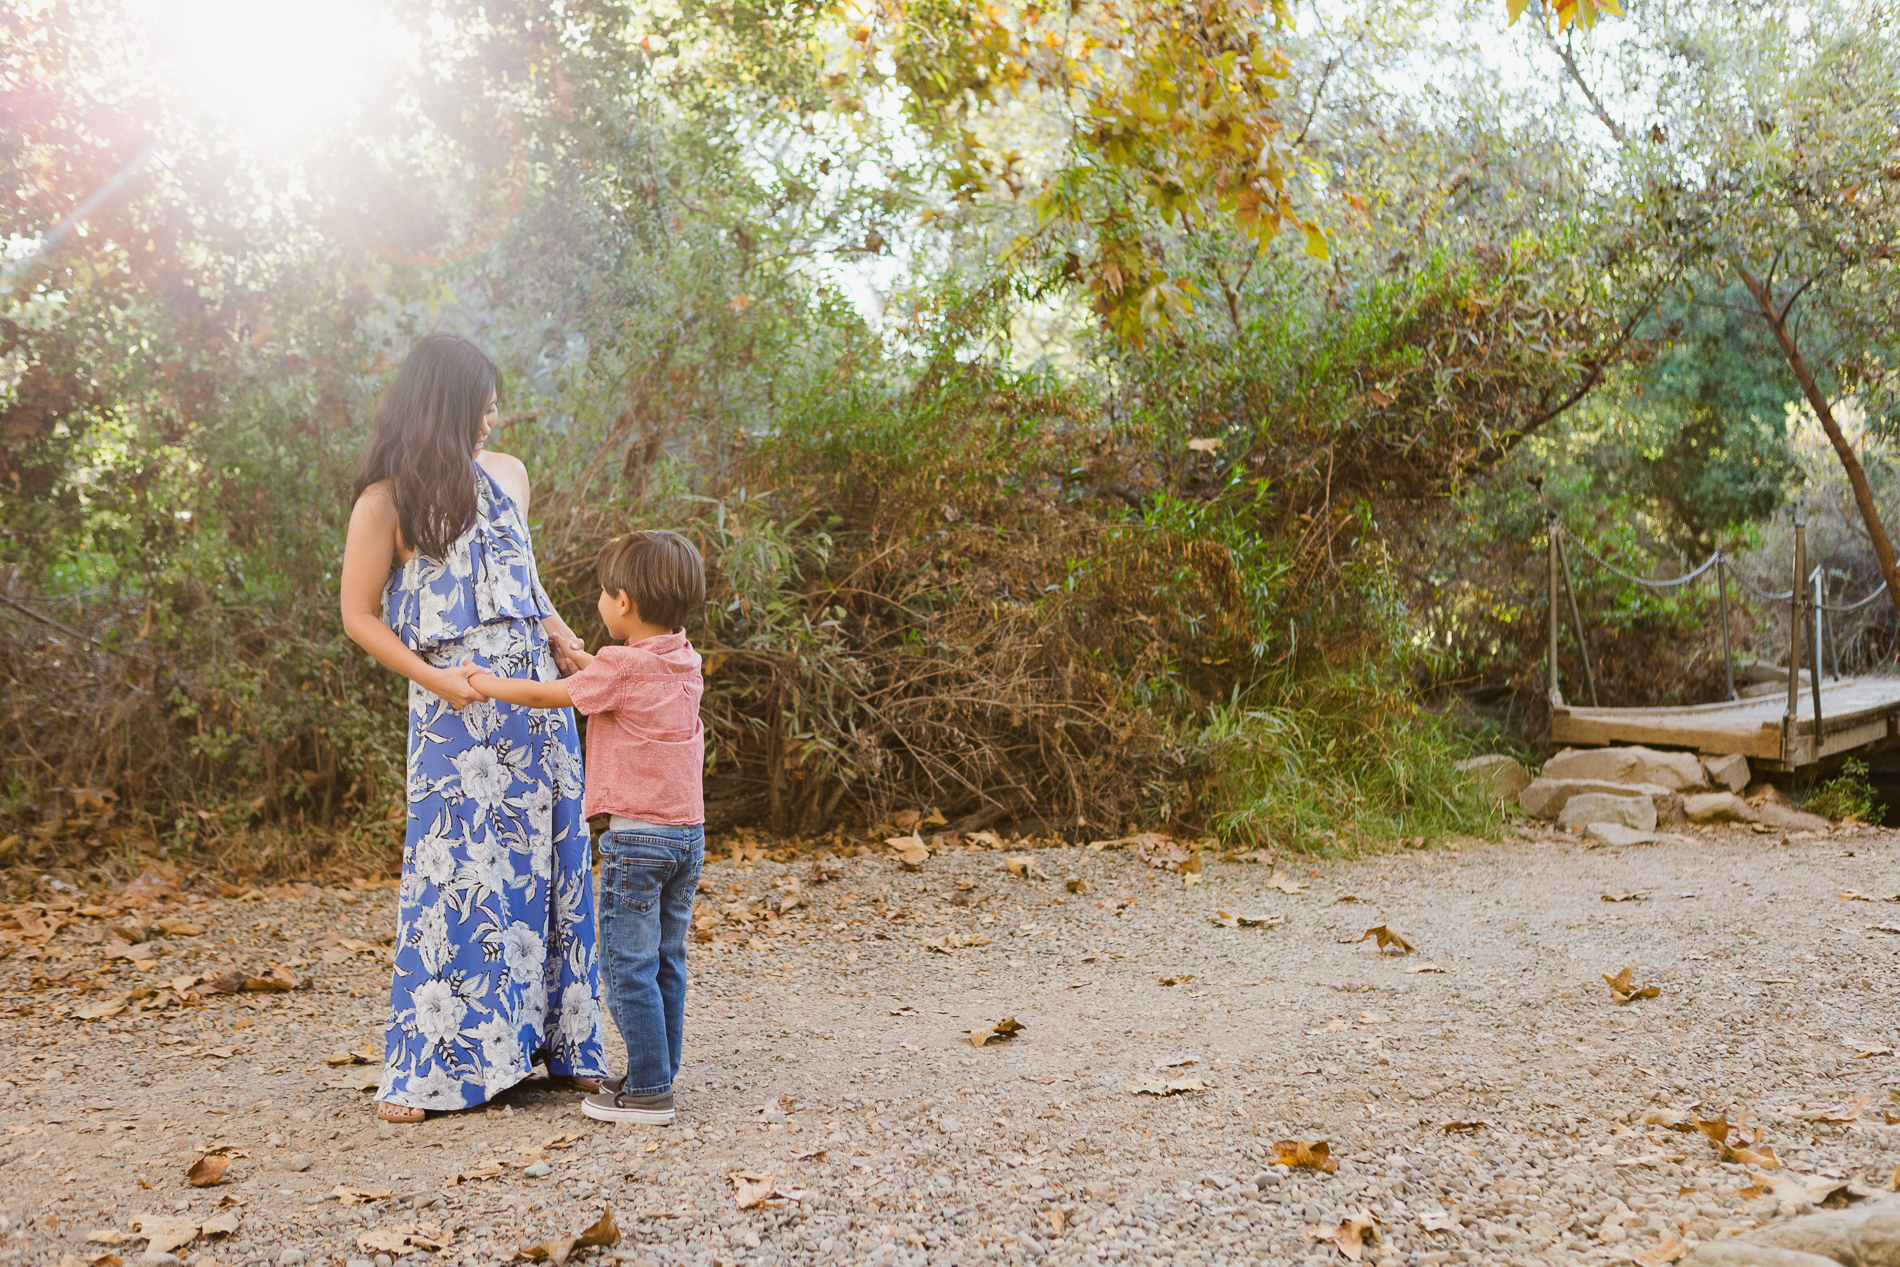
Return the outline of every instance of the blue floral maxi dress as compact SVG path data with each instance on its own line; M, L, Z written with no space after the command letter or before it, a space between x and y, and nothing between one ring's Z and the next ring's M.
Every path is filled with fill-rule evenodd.
M600 1077L604 1071L589 836L582 812L583 766L571 710L537 710L485 699L458 711L413 682L408 694L407 820L396 951L379 1100L422 1109L453 1110L480 1104L527 1076L536 1060L545 1060L551 1076ZM497 675L552 681L560 677L541 620L554 611L538 579L525 517L500 487L476 465L477 518L442 560L417 556L392 571L384 593L383 617L404 643L434 667L449 667L472 659Z

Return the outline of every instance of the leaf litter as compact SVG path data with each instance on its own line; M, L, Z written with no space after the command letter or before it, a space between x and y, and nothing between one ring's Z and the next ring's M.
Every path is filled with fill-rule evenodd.
M1376 949L1380 954L1391 948L1396 948L1402 956L1414 953L1415 947L1407 940L1384 925L1366 929L1363 935L1354 941L1360 942L1373 938L1376 942Z
M620 1234L613 1218L611 1206L605 1206L601 1217L592 1225L574 1236L561 1236L518 1249L514 1256L516 1261L550 1261L558 1267L566 1262L575 1249L584 1247L601 1248L613 1246L619 1242Z
M1604 981L1608 984L1614 1001L1619 1004L1627 1004L1639 999L1657 998L1661 992L1660 987L1655 985L1636 986L1633 981L1633 968L1626 966L1617 975L1602 974Z

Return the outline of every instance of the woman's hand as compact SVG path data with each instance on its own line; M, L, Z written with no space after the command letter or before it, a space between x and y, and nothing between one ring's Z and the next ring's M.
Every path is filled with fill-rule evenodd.
M461 664L439 672L433 680L424 684L427 689L431 690L457 711L471 704L488 698L472 683L473 676L487 672L471 659Z

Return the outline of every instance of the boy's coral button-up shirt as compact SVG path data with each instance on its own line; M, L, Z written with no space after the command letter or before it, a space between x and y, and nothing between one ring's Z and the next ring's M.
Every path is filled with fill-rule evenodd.
M588 716L584 813L589 818L613 814L663 825L694 825L704 822L703 791L704 733L698 710L704 690L700 658L681 629L633 644L605 646L588 666L564 681L575 707Z

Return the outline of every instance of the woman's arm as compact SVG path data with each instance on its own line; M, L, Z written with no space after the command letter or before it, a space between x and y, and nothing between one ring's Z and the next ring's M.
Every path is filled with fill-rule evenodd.
M565 682L558 681L545 683L527 679L505 678L478 670L468 680L469 685L486 697L521 706L540 709L572 708L571 696Z
M478 670L467 664L443 671L426 663L384 623L380 610L382 591L397 554L398 520L394 503L386 488L379 485L366 490L354 507L349 524L340 584L340 609L346 634L381 664L440 696L457 710L483 697L469 685L469 675Z

